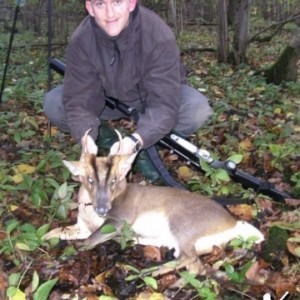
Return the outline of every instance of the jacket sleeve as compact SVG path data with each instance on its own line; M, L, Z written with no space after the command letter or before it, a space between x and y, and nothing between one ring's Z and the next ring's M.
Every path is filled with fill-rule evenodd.
M147 148L154 144L173 129L177 125L181 93L180 60L180 54L174 37L169 35L168 39L161 39L154 44L144 59L146 61L143 76L143 83L147 93L147 105L145 113L140 115L140 117L136 132L143 138L144 144L144 148Z
M71 136L79 143L86 130L91 129L90 135L95 139L97 138L100 123L99 116L105 104L103 97L101 99L101 85L96 71L91 64L89 57L88 48L84 48L85 43L81 43L75 39L71 39L67 49L66 60L66 71L64 81L63 103L69 125L71 130Z

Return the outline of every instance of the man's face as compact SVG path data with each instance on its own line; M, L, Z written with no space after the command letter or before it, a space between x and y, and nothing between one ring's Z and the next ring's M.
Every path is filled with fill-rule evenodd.
M86 2L86 8L91 16L94 17L96 22L109 36L114 37L120 34L123 29L127 27L129 20L129 16L136 6L137 0L91 0Z

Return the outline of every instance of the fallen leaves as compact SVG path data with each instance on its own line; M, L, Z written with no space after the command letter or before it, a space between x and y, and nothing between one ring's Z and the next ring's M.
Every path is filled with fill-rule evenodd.
M13 176L11 176L11 180L15 183L17 184L23 181L23 175L27 174L31 174L35 172L36 170L36 168L35 167L28 164L20 164L14 167L15 173L15 175Z
M194 172L187 166L180 166L177 170L177 174L179 179L185 182L189 182L192 178L194 176Z
M240 204L242 205L236 205L228 206L228 208L232 214L236 216L240 219L247 221L251 221L252 220L254 215L255 215L255 210L256 210L253 206L245 204Z

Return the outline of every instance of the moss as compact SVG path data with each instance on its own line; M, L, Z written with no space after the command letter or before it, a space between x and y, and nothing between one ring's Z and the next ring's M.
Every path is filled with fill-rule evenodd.
M263 258L266 262L270 262L275 269L279 271L282 267L282 263L281 260L282 256L286 253L286 243L289 236L287 231L283 229L276 227L271 227L269 231L268 239L266 241L263 248L262 254Z
M290 47L292 46L287 46L275 64L269 69L265 71L265 76L268 83L280 84L281 82L286 81L295 80L298 78L292 78L291 73L294 73L293 67L297 72L297 59L298 55L295 49L296 48Z

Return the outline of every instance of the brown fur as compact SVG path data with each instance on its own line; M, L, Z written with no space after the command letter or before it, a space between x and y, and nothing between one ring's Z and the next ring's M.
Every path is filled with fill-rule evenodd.
M85 243L93 245L103 241L103 237L97 229L109 218L127 221L133 228L144 243L151 243L157 246L169 246L177 249L179 260L179 267L185 266L191 271L199 273L202 268L197 256L211 251L213 245L220 245L238 235L246 236L254 232L259 238L260 242L263 238L262 234L251 225L247 223L237 226L239 222L223 207L209 198L187 191L169 187L145 186L127 183L126 176L136 155L117 155L105 157L97 157L97 148L92 140L86 134L83 141L84 149L80 161L72 162L63 161L74 176L82 183L79 194L79 212L77 224L63 228L54 229L46 235L47 239L56 236L65 239L83 239L90 237ZM209 238L205 240L206 246L201 242L204 237Z

